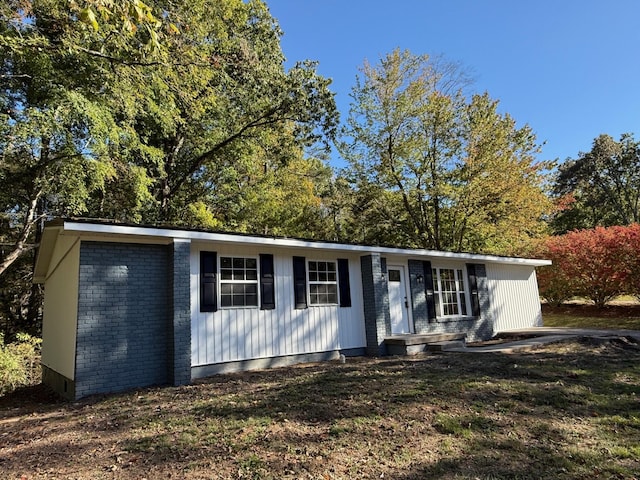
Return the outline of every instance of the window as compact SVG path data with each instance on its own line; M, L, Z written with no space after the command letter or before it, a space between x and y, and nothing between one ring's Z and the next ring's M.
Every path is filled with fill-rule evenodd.
M400 271L400 270L393 269L389 269L388 272L388 281L390 282L394 282L396 283L401 282Z
M220 282L221 294L220 298L222 307L243 307L248 306L253 307L258 306L258 278L257 259L248 257L228 257L220 256Z
M329 305L338 303L338 292L336 262L330 261L308 261L309 300L311 305Z
M467 316L467 304L465 282L462 269L438 268L433 268L434 298L435 296L436 312L436 316Z

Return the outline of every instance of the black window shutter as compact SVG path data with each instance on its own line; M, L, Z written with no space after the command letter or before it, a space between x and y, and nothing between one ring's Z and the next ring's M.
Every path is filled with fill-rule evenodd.
M436 321L436 313L434 291L434 282L432 270L432 266L430 261L423 261L424 283L425 292L426 296L426 301L428 317L429 321Z
M263 310L275 309L275 286L274 269L273 254L259 254L260 262L260 280L261 308Z
M351 298L350 287L349 268L348 259L338 259L338 279L339 285L340 307L351 307Z
M217 311L217 280L216 276L217 268L217 253L202 251L200 254L200 312L213 312Z
M479 299L477 282L477 278L475 264L466 264L467 270L472 311L472 315L475 317L480 317L481 315Z
M295 309L302 309L307 308L306 279L306 262L305 257L294 256L293 259L294 287L294 291Z

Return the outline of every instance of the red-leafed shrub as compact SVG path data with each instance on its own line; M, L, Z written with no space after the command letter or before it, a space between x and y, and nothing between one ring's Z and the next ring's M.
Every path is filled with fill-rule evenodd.
M598 227L594 229L573 231L561 236L548 237L539 242L531 253L538 257L553 260L553 266L538 268L538 278L541 294L550 304L558 304L574 296L578 296L590 299L598 306L604 305L613 298L622 294L640 295L640 225L634 224L629 226Z

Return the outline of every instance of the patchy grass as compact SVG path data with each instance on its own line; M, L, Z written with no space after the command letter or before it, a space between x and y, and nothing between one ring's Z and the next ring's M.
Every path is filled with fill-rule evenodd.
M547 305L543 305L543 320L545 326L558 327L592 328L615 329L625 329L640 330L640 305L636 304L622 304L610 305L600 308L586 304L567 304L559 307L552 307Z
M348 359L347 364L327 363L217 376L187 387L148 389L70 404L54 402L41 387L26 388L0 398L0 470L5 479L135 479L150 478L211 479L219 478L270 479L284 478L337 479L365 478L512 479L636 478L640 468L640 349L637 344L615 340L597 345L585 340L518 354L445 354L412 358Z

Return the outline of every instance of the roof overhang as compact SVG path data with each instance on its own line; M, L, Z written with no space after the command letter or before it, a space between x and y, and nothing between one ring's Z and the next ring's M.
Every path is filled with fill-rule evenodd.
M53 254L58 236L63 227L56 223L52 222L44 229L38 249L33 276L33 283L44 283L48 272L48 268Z
M83 238L123 241L134 243L171 243L177 241L198 241L222 244L247 245L265 245L282 248L317 249L356 253L364 255L374 253L412 257L427 257L433 259L444 259L475 262L521 265L536 267L551 265L551 261L547 260L466 253L461 253L422 249L412 249L350 244L282 237L257 236L241 234L172 228L56 219L46 225L39 250L34 273L34 282L43 282L48 268L58 235L76 235Z

